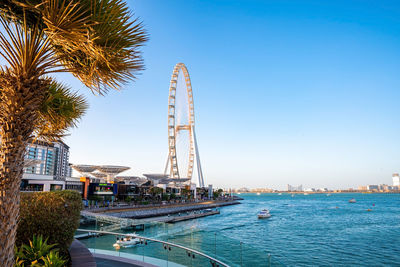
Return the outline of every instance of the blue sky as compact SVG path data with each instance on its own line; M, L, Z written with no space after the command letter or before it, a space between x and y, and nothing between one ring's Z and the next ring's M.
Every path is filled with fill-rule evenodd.
M128 84L118 92L111 92L105 97L92 96L79 82L65 74L61 78L88 96L91 108L78 126L65 141L71 146L70 162L78 164L101 164L126 165L133 168L125 174L139 175L151 172L162 172L167 157L167 110L169 81L174 65L179 62L185 62L191 76L195 104L196 128L204 176L207 184L223 187L262 187L285 188L287 184L302 184L306 187L344 188L364 184L391 183L391 173L400 171L400 102L400 4L396 1L229 1L137 0L128 2L135 15L140 17L149 33L150 39L143 51L146 68L137 81Z

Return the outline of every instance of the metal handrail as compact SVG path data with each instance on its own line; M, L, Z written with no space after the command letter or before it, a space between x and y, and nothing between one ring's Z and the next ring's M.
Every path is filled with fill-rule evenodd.
M141 236L132 234L127 234L112 232L93 230L81 229L77 229L77 231L92 233L107 234L119 236L127 236L135 238L137 238L140 240L146 240L161 243L164 245L168 245L168 246L180 248L185 250L202 256L209 259L212 263L216 263L222 266L226 267L230 267L230 266L208 255L196 250L180 245L168 242L155 239Z

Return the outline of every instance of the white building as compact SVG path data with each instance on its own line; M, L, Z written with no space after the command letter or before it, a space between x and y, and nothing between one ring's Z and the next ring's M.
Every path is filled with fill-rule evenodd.
M400 184L400 177L398 173L394 173L392 176L393 184L393 186L398 186L399 188Z
M367 190L379 190L379 186L377 185L367 185Z
M303 191L303 186L301 185L297 186L293 186L289 184L287 186L287 191L291 192L292 191Z

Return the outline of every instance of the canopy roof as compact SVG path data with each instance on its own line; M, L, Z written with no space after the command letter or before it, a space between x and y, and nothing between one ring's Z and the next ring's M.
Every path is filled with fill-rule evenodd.
M141 185L147 182L148 180L145 178L140 177L136 176L119 176L115 178L116 180L123 181L127 184Z
M117 175L117 174L127 170L131 168L130 167L122 166L102 165L72 165L72 168L83 174L90 174L98 178L103 178L109 175ZM96 171L97 169L97 172L93 172Z
M72 165L72 168L76 170L81 173L90 173L96 170L99 166L95 165Z
M121 166L103 165L102 166L98 166L97 170L104 173L109 174L114 174L114 175L130 169L130 167L122 166Z
M170 176L166 174L143 174L147 179L152 180L157 180L166 179Z
M100 172L92 172L91 174L97 178L103 178L107 177L107 174Z

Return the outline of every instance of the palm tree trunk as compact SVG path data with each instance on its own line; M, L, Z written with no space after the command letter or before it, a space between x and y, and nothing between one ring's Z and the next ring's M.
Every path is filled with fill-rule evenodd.
M11 267L14 265L14 250L19 212L20 192L20 185L23 172L23 167L26 144L32 134L37 116L37 112L44 98L44 93L40 90L44 83L36 77L27 79L27 75L15 75L5 70L5 72L0 73L0 178L0 266Z
M14 249L19 211L20 194L19 190L23 169L24 152L25 148L24 142L10 129L10 131L4 133L1 138L0 151L0 266L13 266L14 262Z

